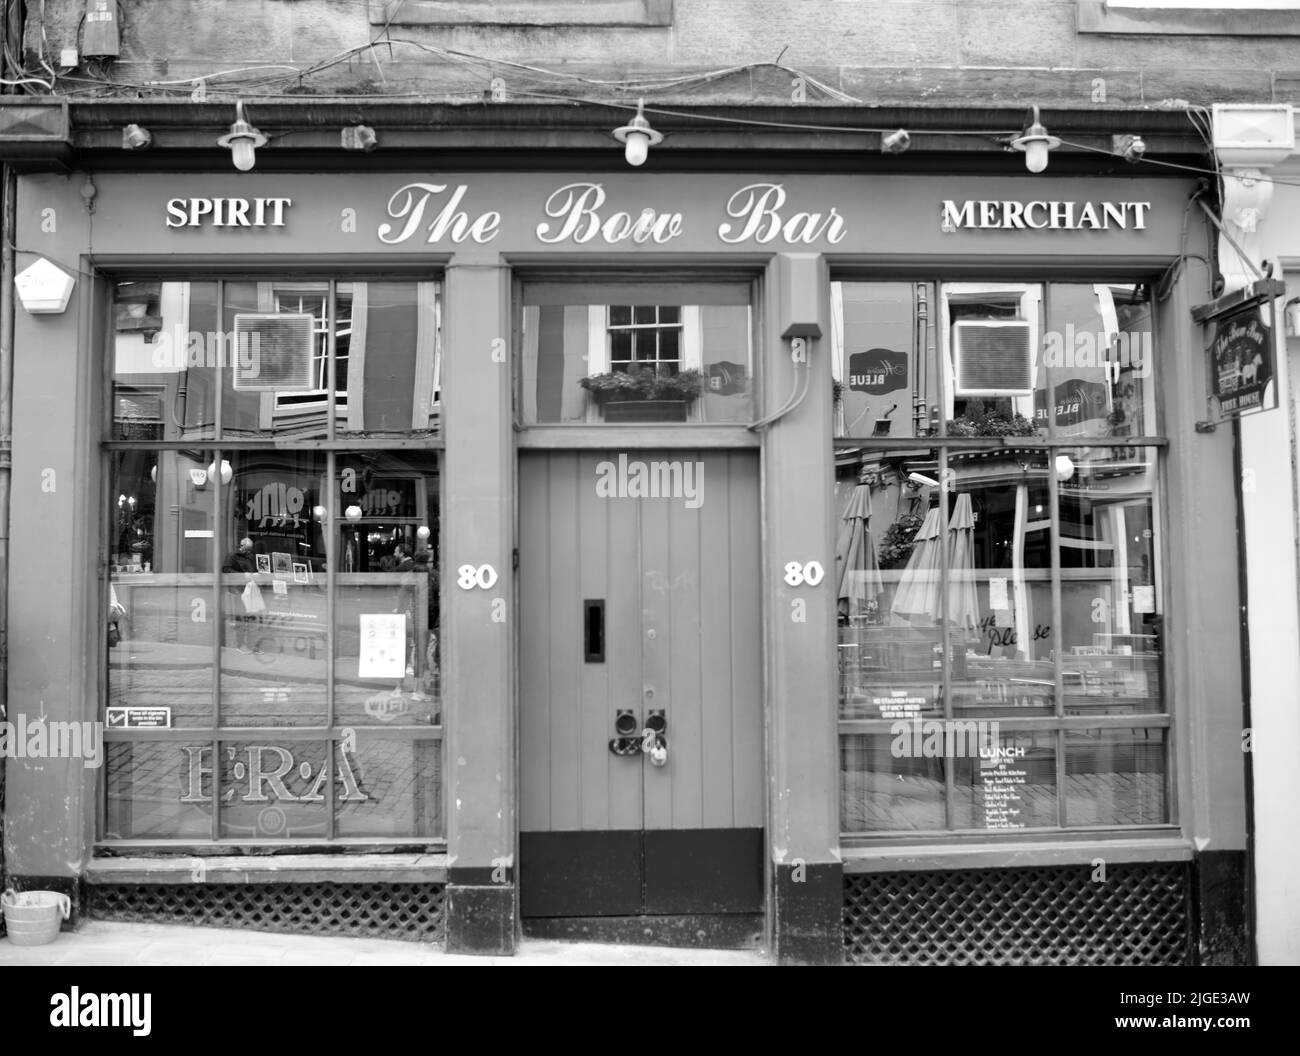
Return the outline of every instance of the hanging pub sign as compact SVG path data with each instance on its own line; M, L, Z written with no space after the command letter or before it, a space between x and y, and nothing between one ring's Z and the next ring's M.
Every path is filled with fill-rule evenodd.
M1276 298L1285 291L1284 284L1276 280L1263 279L1242 290L1232 292L1207 305L1193 310L1193 317L1206 325L1210 393L1217 400L1221 415L1229 416L1275 408L1277 404L1276 386L1272 384L1275 374L1274 338Z
M848 375L849 389L873 395L883 395L906 387L908 380L908 353L879 348L875 348L862 352L850 353Z

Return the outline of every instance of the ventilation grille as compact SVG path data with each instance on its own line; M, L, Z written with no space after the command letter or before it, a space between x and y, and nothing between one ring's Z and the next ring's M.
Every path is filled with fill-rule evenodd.
M953 325L953 336L955 371L955 396L1030 396L1034 390L1032 333L1030 323L1024 320L962 320Z
M858 964L963 965L1183 965L1189 960L1188 868L1182 863L1107 866L1105 882L1095 882L1088 866L866 874L845 877L843 921L846 960Z
M98 919L133 922L174 923L278 932L442 942L445 938L444 885L423 883L317 883L92 885L88 887L88 915Z
M314 318L311 314L237 314L234 319L236 349L234 379L234 389L244 391L300 391L316 388L312 376L312 361Z

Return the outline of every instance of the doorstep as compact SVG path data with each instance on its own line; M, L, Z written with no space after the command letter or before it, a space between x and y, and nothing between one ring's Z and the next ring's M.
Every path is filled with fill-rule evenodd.
M303 854L297 855L185 857L116 857L91 859L86 868L85 881L91 885L229 883L236 884L293 882L298 883L334 882L405 883L446 883L449 856L445 854L396 854L322 855Z

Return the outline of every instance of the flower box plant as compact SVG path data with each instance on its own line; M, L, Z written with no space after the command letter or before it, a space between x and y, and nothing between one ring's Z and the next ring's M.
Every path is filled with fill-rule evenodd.
M698 398L703 389L704 378L700 370L692 369L660 374L653 369L634 367L626 371L613 371L583 377L578 381L601 409L606 421L685 421L687 408Z
M999 409L987 410L981 400L971 400L967 404L961 417L947 420L947 433L948 437L1001 437L1012 436L1031 437L1039 435L1039 431L1033 423L1018 413L1008 413Z

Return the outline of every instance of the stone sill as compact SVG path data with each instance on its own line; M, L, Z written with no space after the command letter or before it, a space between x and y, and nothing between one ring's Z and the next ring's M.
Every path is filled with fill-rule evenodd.
M1180 836L1154 838L1103 838L1062 842L1044 840L975 845L944 843L881 847L841 847L844 874L1067 865L1089 865L1100 858L1108 865L1144 862L1187 861L1193 857L1192 842Z
M241 884L296 882L446 883L448 856L435 854L407 854L317 855L304 854L276 856L169 857L165 858L139 857L94 858L86 866L85 882L96 885L228 883ZM194 878L201 862L201 879Z
M369 0L369 24L383 26L403 26L474 25L519 27L546 26L667 27L672 25L673 0L555 0L549 3L538 0Z
M1079 34L1115 34L1227 36L1300 36L1300 3L1292 8L1251 7L1248 2L1237 6L1198 7L1190 5L1183 7L1130 6L1113 8L1103 0L1076 0L1076 27Z

